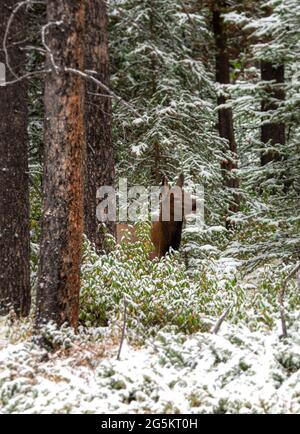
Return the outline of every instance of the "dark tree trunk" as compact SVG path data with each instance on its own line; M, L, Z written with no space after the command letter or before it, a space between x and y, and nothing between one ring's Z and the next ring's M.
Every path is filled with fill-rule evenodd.
M237 168L237 148L234 135L233 117L231 108L220 108L218 111L218 128L220 137L226 139L229 147L224 149L224 153L226 154L230 153L230 158L225 159L221 164L224 180L224 185L228 188L235 189L239 188L239 179L232 174L232 171ZM216 82L223 84L230 84L230 68L228 52L226 32L220 10L226 6L225 2L218 1L213 12L213 29L215 41L216 53ZM233 193L233 199L229 207L229 211L233 213L239 211L239 197L238 193ZM219 96L217 101L218 105L222 105L226 103L226 99L225 96ZM226 222L230 225L230 219Z
M59 325L67 323L74 327L77 327L79 300L81 252L83 229L83 187L84 131L84 84L81 77L64 71L64 66L83 70L84 62L84 47L83 42L85 21L84 12L84 2L77 2L69 0L47 0L47 22L58 22L63 19L63 25L54 25L48 28L46 39L58 68L56 72L51 60L48 55L47 66L53 70L46 78L45 91L45 133L42 228L39 271L37 289L37 303L36 324L37 328L51 319Z
M25 80L20 82L0 88L0 110L1 114L0 127L0 270L0 314L7 314L12 307L18 316L27 316L30 308L30 240L29 217L29 185L27 143L27 123L28 119L27 106L27 88ZM7 41L9 61L14 73L13 75L6 64L6 82L15 79L15 75L23 75L26 58L20 42L25 40L24 31L26 27L26 15L24 10L20 10L13 21L9 37ZM8 20L15 5L16 0L6 0L0 9L0 40L2 44ZM0 62L5 64L4 50L0 50Z
M276 85L270 85L265 89L269 96L262 103L262 111L277 110L278 102L285 99L285 93L283 87L277 85L283 83L284 83L284 66L282 65L276 67L269 62L261 61L261 79L264 81L275 81ZM285 145L285 125L282 123L269 123L261 126L261 139L264 144L269 145L269 150L266 146L266 150L261 155L261 165L263 166L273 161L278 161L282 159L282 155L278 149L276 149L276 145Z
M105 185L110 186L114 186L115 171L114 150L112 140L112 130L111 126L112 116L112 106L111 99L102 88L91 82L86 82L86 89L85 118L86 129L87 147L85 167L84 206L85 232L91 242L94 243L99 252L105 250L105 235L106 231L115 236L115 222L107 222L105 230L101 223L97 221L96 214L96 192L98 188ZM87 29L85 41L85 69L97 72L97 78L109 87L110 81L108 41L108 23L106 7L106 2L103 0L86 0L86 29Z
M151 173L152 179L156 185L160 185L163 174L162 173L163 162L162 161L162 149L158 139L156 137L152 146L151 153L151 158L153 159L153 163L151 169ZM149 0L149 27L150 43L156 44L157 33L156 12L155 3L153 0ZM151 56L151 95L153 95L157 92L158 78L159 74L157 62L157 57L154 53Z
M153 152L154 160L152 168L152 179L155 181L156 185L159 185L163 176L161 172L161 149L160 145L158 141L156 141L153 146Z

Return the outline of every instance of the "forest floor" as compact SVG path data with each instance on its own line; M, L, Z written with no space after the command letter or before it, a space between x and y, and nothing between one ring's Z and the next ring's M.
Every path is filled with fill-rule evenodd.
M269 332L251 332L247 327L224 322L218 335L200 332L189 335L161 331L141 347L131 346L125 340L120 361L116 359L119 341L109 328L90 329L88 336L83 333L65 340L65 344L53 352L44 352L32 342L30 335L30 324L24 322L12 331L8 319L4 317L0 322L0 413L300 413L300 310L290 316L289 337L284 341L279 338L279 328ZM62 336L57 332L56 339L57 343Z

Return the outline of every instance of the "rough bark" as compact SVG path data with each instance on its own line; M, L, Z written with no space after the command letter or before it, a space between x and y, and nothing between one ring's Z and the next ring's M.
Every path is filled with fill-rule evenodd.
M85 143L84 130L84 84L81 77L64 72L64 66L82 70L84 62L84 2L77 2L70 0L49 0L47 4L47 22L58 22L63 20L63 24L50 26L46 35L47 43L53 55L54 60L58 68L56 72L49 55L47 62L52 71L46 78L45 91L45 133L42 228L39 271L37 289L37 303L36 324L37 328L51 319L59 325L67 323L73 327L77 327L79 300L81 251L83 228L83 164Z
M221 164L221 168L223 173L225 187L233 189L239 188L239 179L232 175L232 171L237 168L237 148L234 134L233 117L231 108L220 108L218 111L218 129L220 137L221 137L227 140L228 147L224 149L224 153L226 154L230 153L231 158L224 159ZM226 32L221 14L221 9L226 7L226 2L218 1L214 6L212 19L215 42L216 54L215 58L216 68L216 82L223 84L230 84L230 68ZM239 208L239 195L235 192L233 195L233 200L229 207L229 212L238 212ZM219 106L226 103L226 96L218 96L217 102ZM227 223L230 223L228 219Z
M87 81L86 86L85 119L87 143L87 147L85 167L84 206L85 232L91 242L94 243L98 251L105 251L105 231L115 236L115 222L106 222L106 231L97 220L96 215L96 192L99 187L106 185L110 186L114 185L115 171L114 150L112 140L112 106L111 99L104 90L93 83ZM109 87L110 81L108 39L108 23L106 5L105 0L86 0L86 28L87 30L85 40L85 69L97 72L97 78Z
M7 314L11 307L19 317L28 315L30 307L30 242L29 219L29 185L27 147L27 89L26 82L22 81L12 86L0 87L0 110L1 114L0 131L0 261L0 314ZM26 28L26 15L24 10L20 10L13 21L7 43L10 64L15 75L20 75L24 72L25 58L25 53L21 50L22 44L26 36L24 32ZM0 9L0 39L2 43L9 18L16 3L15 0L6 0ZM6 82L15 78L6 65ZM3 50L0 50L0 62L6 64Z
M284 83L284 65L276 66L272 65L270 62L262 61L261 64L261 79L264 81L275 81L276 85L275 86L269 85L266 89L268 96L265 100L262 101L262 111L276 110L279 101L284 100L285 96L284 89L280 86L278 84ZM276 149L276 145L285 145L285 125L282 123L269 123L261 126L261 139L264 144L269 145L269 150L266 146L266 150L261 155L261 165L263 166L273 161L278 161L282 159L280 151Z

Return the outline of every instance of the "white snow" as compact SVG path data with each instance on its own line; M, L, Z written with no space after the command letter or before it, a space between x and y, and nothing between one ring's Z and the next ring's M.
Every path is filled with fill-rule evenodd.
M218 336L205 333L196 333L190 336L161 332L152 340L148 340L144 347L138 348L124 342L120 361L115 360L119 342L105 338L95 343L88 344L78 336L78 341L72 343L70 350L62 350L49 354L49 360L41 361L43 354L39 348L28 340L15 344L7 343L0 351L0 413L7 413L175 413L300 413L300 337L300 312L294 315L289 330L290 336L284 343L279 340L277 330L272 333L251 332L244 326L235 326L224 323Z

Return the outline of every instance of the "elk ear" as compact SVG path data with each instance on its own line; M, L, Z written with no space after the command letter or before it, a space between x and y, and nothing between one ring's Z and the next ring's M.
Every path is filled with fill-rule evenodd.
M170 189L168 188L170 188L169 185L168 180L166 176L163 176L162 181L162 187Z
M160 200L161 201L165 200L169 192L170 187L168 181L168 180L166 176L163 176L161 185Z
M181 173L179 176L178 180L177 181L177 187L178 185L181 189L183 187L184 183L184 175Z

